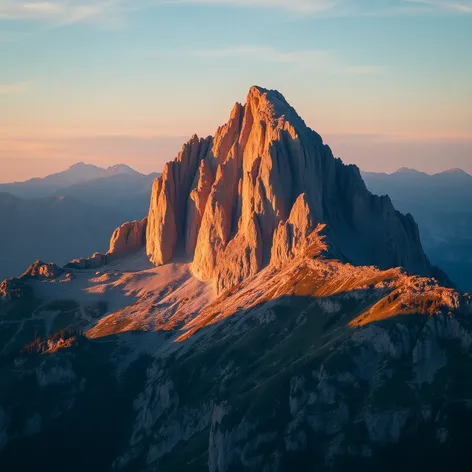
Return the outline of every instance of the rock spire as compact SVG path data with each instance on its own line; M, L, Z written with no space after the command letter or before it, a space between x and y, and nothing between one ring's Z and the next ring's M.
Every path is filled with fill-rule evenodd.
M162 174L154 183L149 212L146 239L147 254L155 265L162 265L184 255L191 258L193 274L203 280L215 280L219 292L232 287L268 264L282 265L303 250L306 239L319 224L325 224L328 241L342 258L359 265L375 265L383 269L402 265L409 272L429 276L434 272L422 249L417 225L410 215L405 216L395 210L389 198L374 196L367 189L356 166L347 166L334 156L318 134L309 128L279 92L252 86L245 105L235 104L227 123L216 131L215 136L202 139L193 136L175 160L166 165Z

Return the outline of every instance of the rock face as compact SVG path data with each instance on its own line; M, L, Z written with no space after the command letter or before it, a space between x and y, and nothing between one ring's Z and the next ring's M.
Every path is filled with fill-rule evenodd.
M40 260L38 260L31 264L28 268L21 276L20 279L36 279L40 280L45 279L54 279L62 275L65 271L54 263L45 263Z
M81 270L98 268L107 264L108 262L108 256L100 253L94 253L91 257L87 258L83 258L75 259L66 264L65 268L73 269L77 269Z
M301 194L293 205L289 218L286 222L280 222L274 233L271 257L271 263L276 267L281 267L287 262L291 260L299 254L303 253L309 243L309 236L313 234L315 226L310 210L309 204L305 194Z
M417 226L411 215L404 216L395 210L389 198L374 196L367 190L357 167L344 165L323 142L320 136L308 127L279 92L252 86L245 105L236 104L226 125L219 128L214 136L199 140L196 135L185 145L176 160L167 164L161 177L155 181L149 211L147 234L147 253L154 264L162 265L185 253L193 260L192 271L201 280L216 280L218 292L230 288L271 262L279 265L303 250L304 241L319 223L325 224L330 245L336 248L338 256L358 265L376 265L382 268L402 266L409 272L427 276L433 275L433 270L422 249Z
M186 225L190 230L199 213L191 205L187 205L190 195L194 191L193 184L196 179L196 190L193 194L200 208L205 206L205 202L199 202L205 190L198 190L198 181L201 167L199 165L200 161L208 154L211 138L200 139L195 135L183 148L178 157L172 162L167 163L161 176L154 183L152 191L148 220L146 244L148 254L152 262L157 265L161 265L171 261L178 247L185 248ZM195 214L188 223L187 209ZM198 232L198 224L193 231ZM202 188L204 180L202 176Z
M107 256L112 257L119 257L133 253L144 247L145 241L147 222L147 218L140 221L126 222L114 231L110 241L110 247Z

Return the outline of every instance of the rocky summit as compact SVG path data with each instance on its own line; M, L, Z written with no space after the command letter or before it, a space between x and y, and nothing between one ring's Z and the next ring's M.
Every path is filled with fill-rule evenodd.
M472 419L472 297L445 286L448 277L430 264L423 252L415 221L395 210L389 198L369 194L356 166L345 166L304 122L279 92L252 87L245 105L235 105L228 123L207 139L192 138L154 184L148 218L123 224L112 234L109 252L71 261L64 268L38 260L19 278L0 283L0 378L0 444L0 471L59 471L182 472L405 471L470 470L469 426Z
M410 215L405 216L396 211L388 196L374 196L367 190L357 167L344 165L341 160L334 158L330 149L318 134L309 128L279 92L252 86L245 105L235 104L227 123L216 131L215 136L202 139L195 136L185 145L176 159L165 166L162 176L155 181L152 192L147 231L147 253L155 265L165 264L185 255L192 261L192 271L200 280L216 280L218 293L231 288L270 263L278 265L291 258L302 249L305 239L319 223L326 224L329 242L337 257L358 265L376 265L382 268L402 266L409 272L426 276L438 275L428 262L421 246L417 225Z

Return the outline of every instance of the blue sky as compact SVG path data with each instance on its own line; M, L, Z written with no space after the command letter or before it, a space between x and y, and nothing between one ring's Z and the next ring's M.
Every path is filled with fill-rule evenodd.
M195 132L202 135L212 134L218 126L226 121L234 101L243 101L251 84L280 90L310 126L320 132L338 156L367 170L391 171L405 165L432 172L460 165L472 173L472 0L178 0L32 1L0 0L0 180L15 180L58 170L78 160L107 165L122 161L146 172L157 170L178 151L183 140Z

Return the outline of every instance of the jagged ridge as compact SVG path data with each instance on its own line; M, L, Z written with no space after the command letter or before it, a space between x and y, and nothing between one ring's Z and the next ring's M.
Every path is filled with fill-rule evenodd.
M238 103L234 106L228 123L218 129L215 136L201 139L194 135L176 159L165 166L162 176L153 185L147 231L147 253L154 264L164 265L183 253L193 260L192 271L200 280L215 280L219 292L232 287L270 263L279 265L292 258L302 249L304 239L313 231L318 223L325 223L329 242L338 257L357 265L376 265L384 269L402 265L408 272L428 276L437 275L424 254L420 241L418 228L411 215L405 216L396 211L388 197L373 196L367 189L356 166L347 166L335 157L319 135L309 128L279 92L252 86L244 106Z

